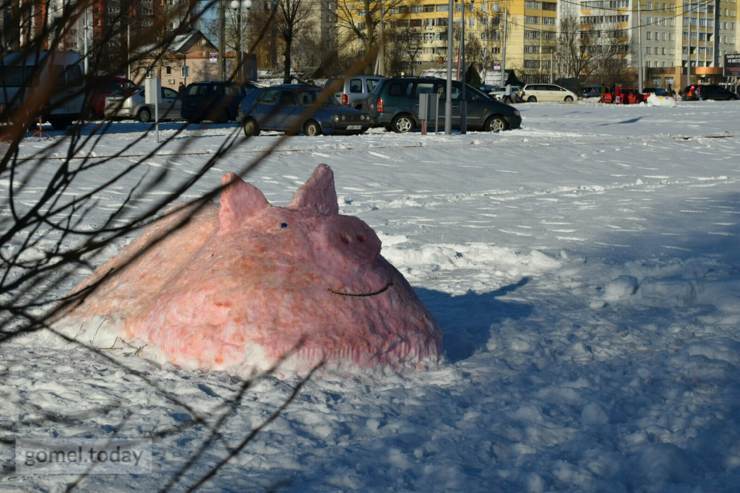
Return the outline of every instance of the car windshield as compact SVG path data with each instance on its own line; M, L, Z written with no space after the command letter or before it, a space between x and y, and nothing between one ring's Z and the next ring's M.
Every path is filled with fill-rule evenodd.
M313 104L319 97L322 91L314 90L307 90L296 93L298 104L305 106ZM323 106L330 106L339 105L338 101L334 95L330 95L327 101L323 103Z

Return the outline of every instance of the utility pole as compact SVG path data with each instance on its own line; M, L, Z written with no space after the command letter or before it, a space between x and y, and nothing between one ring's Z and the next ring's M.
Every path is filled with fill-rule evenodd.
M220 80L226 80L226 73L225 32L225 0L219 0L219 58Z
M130 81L131 77L130 54L131 49L130 34L130 18L127 22L127 46L126 50L127 66L127 77Z
M638 44L638 89L641 94L643 87L643 73L644 69L643 56L642 35L641 12L641 0L637 0L637 22Z
M699 13L701 6L700 1L697 1L696 8L693 10L696 15L696 38L695 61L695 68L699 68L699 56L700 48L699 50L700 38L700 24ZM697 83L699 82L698 78L699 78L697 73Z
M691 38L691 21L690 17L687 18L688 30L687 36L686 57L686 83L683 85L690 85L690 78L691 60L690 56ZM687 14L689 14L691 10L691 0L689 0L689 9L687 13L686 8L686 4L682 4L682 9L683 17L686 18Z
M85 5L83 15L83 62L84 74L88 75L89 66L89 62L88 60L89 56L88 47L88 7Z
M467 128L467 110L466 87L466 75L465 44L465 20L466 0L462 0L462 15L461 22L462 20L461 39L461 59L462 63L461 82L462 85L461 90L461 117L460 132L465 135Z
M506 54L507 38L508 16L508 11L506 7L504 7L504 31L502 43L502 61L501 65L502 79L501 83L504 85L506 84Z
M448 13L448 31L447 40L448 44L447 51L447 71L446 90L445 113L445 133L449 135L452 133L452 78L452 61L453 53L454 31L453 23L454 17L454 0L449 0Z
M720 4L719 0L714 0L713 5L714 5L714 9L713 30L712 28L713 36L713 53L712 66L717 68L720 64L720 60L719 56L720 46L719 30L720 22Z

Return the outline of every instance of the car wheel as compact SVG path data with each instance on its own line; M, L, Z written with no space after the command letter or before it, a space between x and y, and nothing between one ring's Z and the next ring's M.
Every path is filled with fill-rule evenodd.
M321 134L321 128L319 124L314 120L310 120L304 124L303 129L303 133L308 136L316 136Z
M243 124L243 130L246 137L250 137L259 135L260 131L259 127L254 119L248 117Z
M500 116L492 116L487 119L484 125L484 130L492 132L499 132L504 130L507 128L507 124L504 118Z
M395 117L392 122L391 126L394 131L398 133L405 133L409 132L414 129L414 122L411 116L407 114L402 114Z
M151 121L151 113L149 109L147 108L143 108L138 112L137 116L138 120L143 123L147 123Z
M573 102L573 98L571 96L567 96L564 98L564 102L567 103L571 103Z
M534 96L530 96L527 98L527 102L532 103L533 103L537 102L537 98Z

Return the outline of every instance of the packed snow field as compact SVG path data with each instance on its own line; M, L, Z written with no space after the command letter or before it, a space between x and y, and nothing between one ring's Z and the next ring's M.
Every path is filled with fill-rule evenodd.
M376 132L354 137L290 138L248 180L260 187L272 203L285 203L320 161L334 169L341 213L359 216L377 231L383 243L382 254L406 276L443 330L445 360L431 370L399 374L321 373L308 382L294 402L204 487L210 491L507 491L634 491L707 492L738 491L740 469L740 103L701 102L672 107L522 104L523 129L500 134L404 135ZM91 474L79 486L86 491L153 491L164 487L210 435L203 425L188 426L198 416L213 416L224 399L236 395L241 382L231 376L160 367L131 355L115 357L147 376L149 382L81 348L17 341L0 347L0 414L8 425L1 451L12 466L14 437L155 437L153 473L127 478ZM216 439L174 489L186 489L290 396L297 380L270 376L249 390ZM216 124L186 131L191 147L177 154L166 149L146 161L152 172L168 166L172 172L151 199L187 179L235 128ZM280 137L268 135L246 142L197 182L184 198L193 198L217 185L222 172L239 169ZM59 489L74 477L19 475L6 468L0 491ZM83 191L155 146L151 136L98 171L82 177L74 185ZM120 122L94 150L97 157L114 153L139 136L144 126ZM99 215L113 210L144 171L100 195ZM30 138L23 142L20 154L31 155L60 137ZM180 424L182 433L159 439L156 434ZM81 417L72 421L52 419L75 411ZM187 402L190 411L172 403L171 394ZM163 136L174 132L175 125L163 126Z

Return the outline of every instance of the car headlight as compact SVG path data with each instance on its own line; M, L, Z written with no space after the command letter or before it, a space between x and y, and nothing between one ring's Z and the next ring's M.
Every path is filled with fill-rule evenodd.
M340 116L337 114L335 114L332 119L333 119L334 122L339 122L340 120Z

